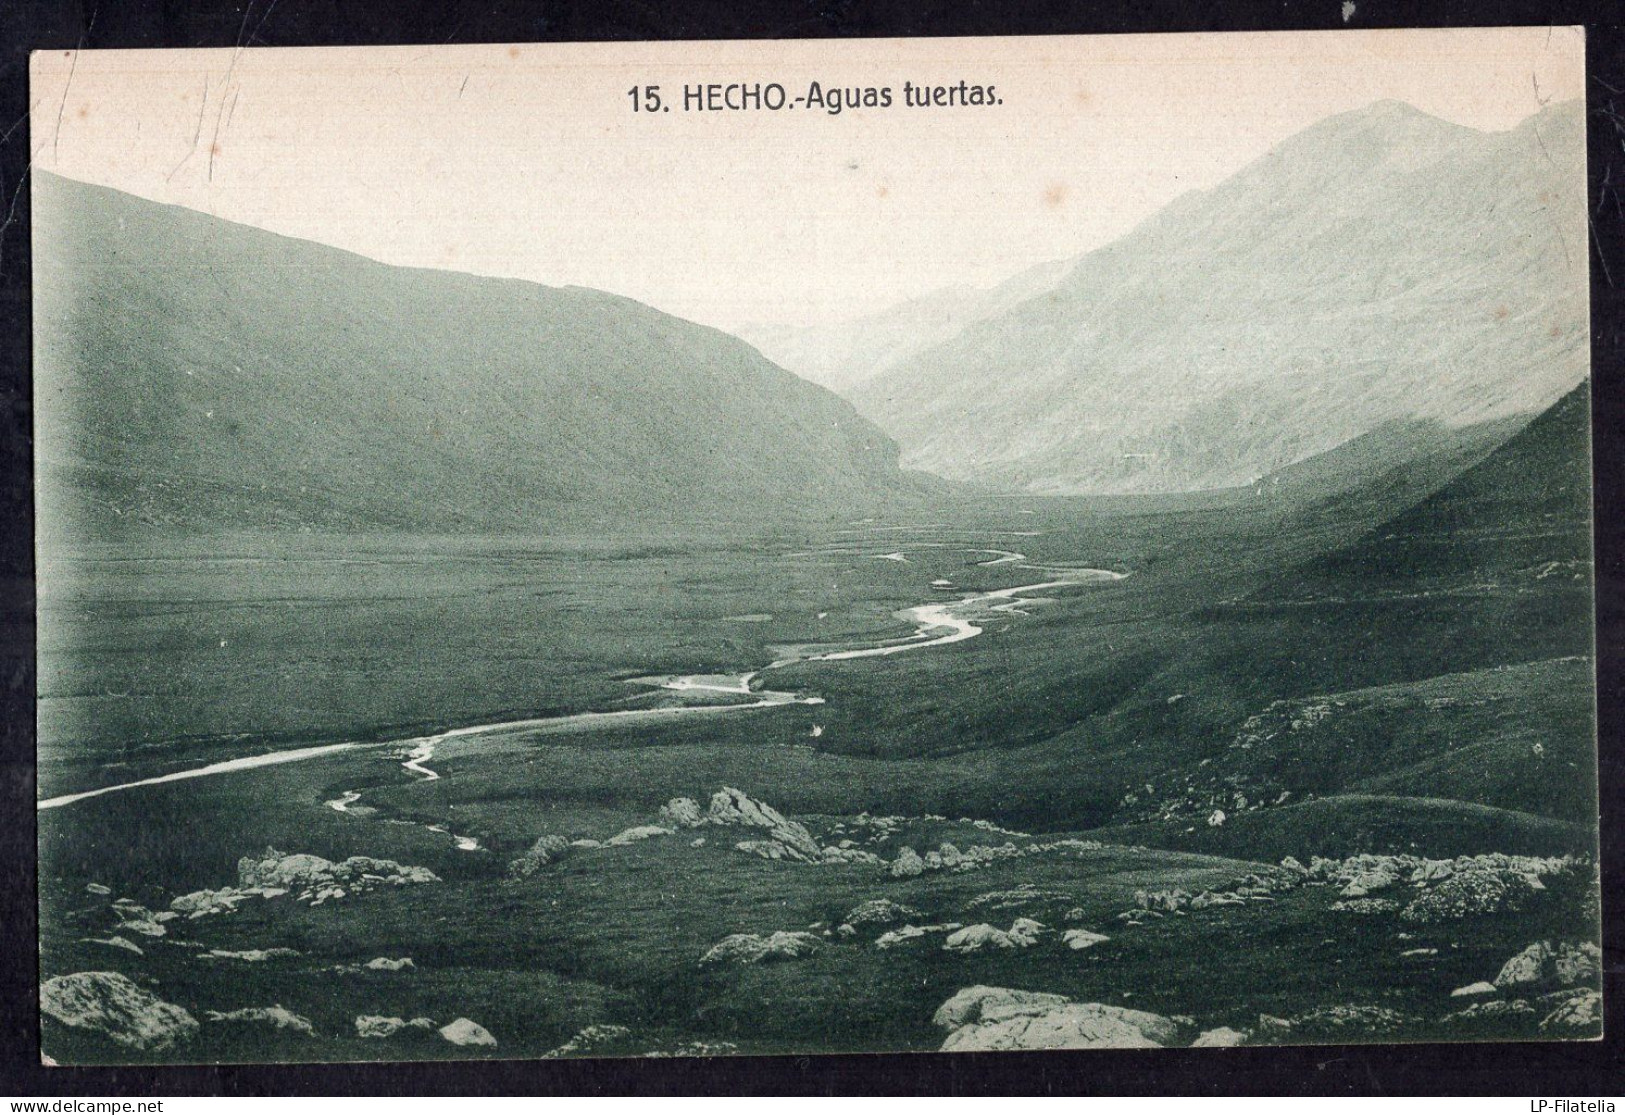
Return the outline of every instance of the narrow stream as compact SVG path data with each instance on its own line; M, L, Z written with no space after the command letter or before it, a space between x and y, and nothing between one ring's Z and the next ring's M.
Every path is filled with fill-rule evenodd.
M715 715L794 704L821 705L823 698L756 687L761 675L800 663L880 657L966 641L984 632L980 623L994 614L1026 615L1025 607L1045 602L1037 593L1058 588L1122 580L1129 575L1104 569L1033 565L1018 551L964 546L952 543L922 542L884 553L841 547L784 556L800 557L830 554L860 554L907 564L909 552L948 549L993 556L977 566L1005 566L1053 574L1052 580L966 595L955 601L923 604L893 612L894 617L914 625L912 634L854 645L802 644L771 648L777 657L762 668L738 675L705 674L635 678L631 683L714 698L713 702L669 707L584 713L460 727L422 738L372 743L340 743L262 754L39 801L37 810L57 808L84 799L133 788L304 760L359 749L406 748L399 764L420 781L436 781L442 776L429 765L441 743L455 738L537 730L564 731L702 715ZM361 791L349 790L324 804L337 812L348 813L361 800ZM464 851L480 850L476 839L451 832L441 824L423 827L447 835ZM1041 532L998 531L986 533L1033 536ZM952 584L940 578L931 584L942 591ZM902 531L916 528L874 528L863 532Z

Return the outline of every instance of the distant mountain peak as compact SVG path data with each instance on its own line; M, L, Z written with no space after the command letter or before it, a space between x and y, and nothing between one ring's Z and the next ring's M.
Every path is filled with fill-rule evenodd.
M1448 122L1402 101L1388 100L1329 117L1292 136L1224 182L1181 198L1123 237L1079 259L1051 291L968 326L915 357L849 389L854 402L901 443L904 465L987 485L1038 492L1176 491L1241 485L1394 421L1429 420L1456 427L1538 412L1583 378L1587 369L1583 130L1578 105L1550 105L1525 127L1494 133Z

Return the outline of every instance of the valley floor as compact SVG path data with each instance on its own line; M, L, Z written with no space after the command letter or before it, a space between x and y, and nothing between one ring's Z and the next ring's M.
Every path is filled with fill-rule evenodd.
M199 540L192 549L120 546L59 565L42 598L41 799L59 799L275 751L354 743L310 758L54 801L40 811L44 1052L65 1062L798 1052L1594 1036L1600 1027L1590 675L1583 626L1549 618L1588 589L1534 574L1479 588L1506 623L1539 612L1527 643L1508 644L1465 607L1336 599L1291 612L1251 595L1281 568L1362 528L1358 518L1283 531L1283 514L1234 506L1112 509L1035 499L953 507L936 520L824 524L749 537L701 527L652 539L586 540ZM1385 642L1408 650L1378 661L1365 648Z

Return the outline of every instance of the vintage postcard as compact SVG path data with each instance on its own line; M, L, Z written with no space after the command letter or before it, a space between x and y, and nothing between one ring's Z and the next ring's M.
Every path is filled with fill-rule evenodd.
M516 1058L1593 1039L1601 1035L1583 34L1577 28L920 40L36 53L32 61L39 620L38 787L42 1055L57 1064Z

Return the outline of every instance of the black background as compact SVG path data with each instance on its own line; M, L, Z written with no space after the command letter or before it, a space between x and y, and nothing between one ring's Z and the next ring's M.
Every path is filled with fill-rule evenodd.
M1340 0L1111 0L1097 3L1005 0L861 3L852 0L153 0L0 0L0 502L0 1096L287 1095L816 1093L820 1094L1255 1094L1613 1096L1625 1095L1625 963L1618 904L1625 895L1625 750L1620 743L1625 549L1621 516L1625 415L1625 6L1617 0L1400 2L1361 0L1349 27L1587 24L1602 814L1604 862L1606 1040L1597 1043L1032 1053L365 1065L85 1069L42 1069L38 1063L35 870L33 553L26 88L30 49L410 44L732 38L737 39L1329 29L1344 27Z

